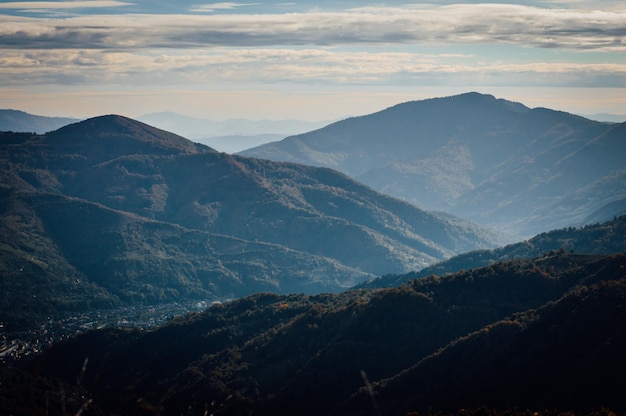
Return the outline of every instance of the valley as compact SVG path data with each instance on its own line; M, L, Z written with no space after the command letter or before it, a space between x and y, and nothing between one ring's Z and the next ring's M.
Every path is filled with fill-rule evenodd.
M149 306L129 306L111 309L93 310L83 310L80 314L54 318L50 318L38 327L25 330L6 331L3 322L0 328L0 367L14 367L31 359L54 344L64 341L90 330L108 328L139 328L143 330L149 330L165 324L176 317L206 309L208 306L222 303L217 300L210 301L200 300L195 302L154 304Z

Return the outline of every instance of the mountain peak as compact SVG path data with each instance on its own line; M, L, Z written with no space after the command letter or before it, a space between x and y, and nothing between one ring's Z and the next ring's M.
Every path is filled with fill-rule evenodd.
M119 147L140 152L157 153L190 153L201 153L213 150L206 146L194 143L183 137L151 126L130 118L114 114L109 114L92 118L63 127L47 135L51 143L62 145L83 145L87 144L91 147L97 146L114 147Z
M127 135L131 133L144 133L139 137L147 139L146 133L150 133L151 136L157 135L161 132L167 135L176 136L170 133L160 130L146 124L121 115L113 114L103 115L91 118L65 126L51 133L53 135L64 135L80 133L90 135L97 135L102 137L110 135Z
M450 98L458 97L472 99L476 99L494 101L496 100L495 96L491 95L492 94L487 94L474 91L470 91L472 92L463 93L455 96L449 97Z
M447 103L457 103L463 105L467 105L492 107L493 106L500 107L508 111L523 113L531 109L520 103L496 97L490 94L475 92L466 92L458 95L440 98L438 99Z

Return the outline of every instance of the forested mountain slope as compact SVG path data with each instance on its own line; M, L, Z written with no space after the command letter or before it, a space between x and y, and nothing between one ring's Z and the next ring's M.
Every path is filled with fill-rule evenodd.
M526 237L548 230L581 223L592 213L626 196L626 123L616 124L598 122L563 112L542 108L529 108L521 104L478 93L468 93L455 96L402 103L373 114L346 119L317 130L244 151L243 155L282 161L289 161L337 169L380 191L406 200L426 209L448 212L488 226L497 227ZM619 212L613 212L601 220L610 219Z
M45 311L78 311L85 305L122 305L200 299L233 298L260 291L316 293L341 290L380 273L411 271L463 251L496 245L498 235L465 221L428 212L374 191L332 170L230 156L133 120L113 115L86 120L44 135L11 133L0 133L0 218L2 266L4 270L1 309L6 326L20 326L15 317L41 318Z
M425 410L432 407L447 410L485 405L496 408L567 409L582 413L609 407L621 411L626 410L626 398L623 394L622 374L626 371L626 358L623 353L626 346L626 279L624 255L609 257L597 270L583 269L590 274L583 284L575 286L555 301L496 322L453 342L394 377L374 383L373 390L379 405L385 412L396 413L409 410ZM361 390L340 413L349 414L349 408L361 410L370 400L370 395Z
M626 410L620 381L626 366L623 354L626 343L626 255L599 256L559 253L543 258L511 261L453 275L415 280L400 288L312 296L259 294L180 318L154 331L103 330L90 332L53 348L28 368L38 376L59 377L88 391L94 406L113 413L134 414L152 409L160 414L222 414L376 414L364 377L372 383L375 400L382 414L403 414L407 411L453 410L482 404L498 408L552 409L580 412L605 406L617 411Z
M584 226L579 228L571 227L543 233L523 242L508 245L494 249L473 251L455 256L449 259L407 274L389 274L358 285L357 288L375 288L396 287L406 283L411 280L432 275L444 275L460 271L483 267L501 261L538 257L559 251L594 254L611 254L626 251L626 216L622 216L611 221Z

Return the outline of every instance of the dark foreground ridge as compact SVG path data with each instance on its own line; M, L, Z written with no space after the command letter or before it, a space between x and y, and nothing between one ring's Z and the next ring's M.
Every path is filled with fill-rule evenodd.
M540 258L510 261L452 275L415 280L399 288L374 291L358 290L335 295L290 295L258 294L182 317L152 331L108 329L90 332L53 347L26 368L23 380L34 377L62 381L84 395L84 401L108 414L202 415L281 414L324 415L405 414L409 412L455 412L484 405L494 409L550 409L583 413L603 408L626 412L622 380L626 365L626 254L584 255L562 252ZM365 376L372 387L366 389Z

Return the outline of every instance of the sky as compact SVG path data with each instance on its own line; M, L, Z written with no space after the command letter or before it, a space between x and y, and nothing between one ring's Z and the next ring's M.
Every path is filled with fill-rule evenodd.
M160 111L172 111L194 117L222 120L231 118L325 120L372 113L397 103L476 91L519 102L531 107L545 107L580 114L626 114L626 3L622 0L540 0L499 2L455 1L408 2L395 0L379 1L207 2L186 0L132 0L124 1L0 1L0 108L21 110L40 115L86 117L115 113L133 117Z

